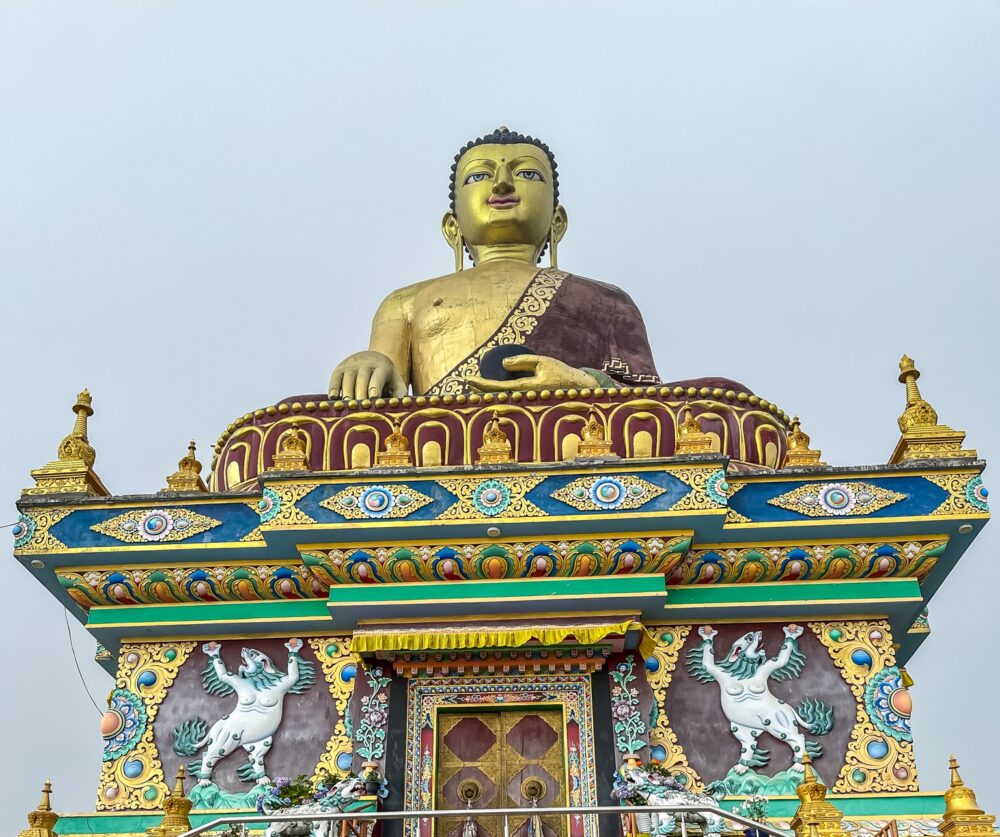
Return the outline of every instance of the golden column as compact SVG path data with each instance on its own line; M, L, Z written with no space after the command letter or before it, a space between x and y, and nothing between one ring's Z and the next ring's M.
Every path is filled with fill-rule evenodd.
M946 806L944 815L938 827L939 832L946 837L995 837L994 825L996 817L985 813L979 806L974 791L965 785L958 771L959 766L955 757L951 755L949 763L951 778L950 788L944 794Z
M796 789L796 793L801 801L791 821L791 825L797 837L847 837L842 825L844 814L830 802L826 800L827 788L819 782L811 764L809 755L803 755L804 774L802 781Z

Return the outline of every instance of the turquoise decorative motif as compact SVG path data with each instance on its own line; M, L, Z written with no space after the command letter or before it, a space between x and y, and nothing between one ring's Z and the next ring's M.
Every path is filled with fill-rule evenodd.
M118 688L112 692L109 708L102 723L104 742L103 761L111 761L117 759L131 751L145 732L147 724L147 714L145 706L141 698L130 690Z
M279 494L271 488L265 487L261 499L257 504L257 510L260 516L260 523L263 524L271 521L281 512L281 499Z
M846 483L822 483L805 485L768 500L769 504L812 517L832 517L869 514L905 499L904 494L862 482L848 482Z
M31 541L34 536L36 529L36 523L29 515L21 514L17 522L12 528L12 534L14 538L14 549L22 547Z
M912 741L910 723L910 698L906 688L903 684L901 673L897 667L891 666L883 669L873 676L867 684L864 695L866 708L875 726L882 732L899 741Z
M501 514L509 507L511 498L510 488L501 481L491 479L480 483L473 492L473 504L478 511L487 516L495 516Z
M976 508L983 511L989 511L988 498L989 493L980 476L976 476L967 483L965 489L965 495L968 502Z
M320 502L321 506L348 519L398 519L407 517L415 511L431 503L433 499L405 486L370 485L372 486L353 486L345 489Z
M146 510L138 509L123 513L90 527L94 531L126 543L146 543L177 542L185 540L221 525L223 522L185 508L155 508Z
M728 482L724 471L721 469L711 475L708 479L706 485L706 492L711 499L720 505L727 505L727 499L730 486Z
M629 475L621 476L600 476L596 478L580 478L551 493L550 497L581 511L604 511L634 509L640 508L658 496L664 493L665 489L648 481Z

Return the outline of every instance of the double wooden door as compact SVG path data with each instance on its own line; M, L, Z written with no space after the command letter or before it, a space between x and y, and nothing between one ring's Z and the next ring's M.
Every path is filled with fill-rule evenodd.
M461 818L441 818L436 829L436 837L471 837L473 825L476 837L503 837L503 818L475 816L476 809L517 807L526 812L509 820L510 837L566 837L568 818L555 816L536 818L534 824L530 823L532 803L541 808L566 806L566 773L563 717L560 709L517 709L497 711L441 712L438 718L435 805L438 810L462 810Z

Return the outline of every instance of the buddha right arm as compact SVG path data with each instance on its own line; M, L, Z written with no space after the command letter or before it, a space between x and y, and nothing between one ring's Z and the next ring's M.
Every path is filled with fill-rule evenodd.
M384 300L377 312L373 321L369 350L353 354L337 365L331 377L328 394L333 398L340 397L359 400L384 396L399 397L406 396L408 389L407 375L409 371L409 323L403 294L397 291Z

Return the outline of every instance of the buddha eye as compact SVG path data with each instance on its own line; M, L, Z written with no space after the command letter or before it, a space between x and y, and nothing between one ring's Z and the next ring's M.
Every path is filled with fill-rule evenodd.
M466 177L464 184L468 184L487 180L490 176L490 174L486 172L474 172Z
M535 170L521 170L516 173L516 176L524 179L533 181L544 182L544 178L541 173Z

